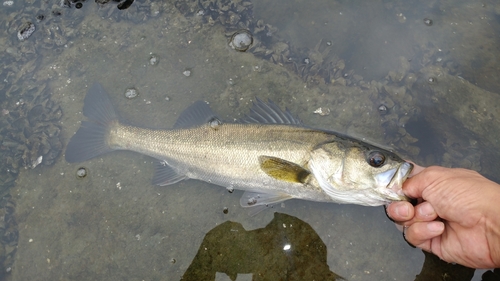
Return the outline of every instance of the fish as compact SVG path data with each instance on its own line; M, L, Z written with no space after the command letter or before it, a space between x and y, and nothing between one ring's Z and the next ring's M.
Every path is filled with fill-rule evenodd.
M65 151L65 160L70 163L83 162L111 151L126 150L137 152L154 158L155 170L152 183L161 186L171 185L187 179L200 180L224 187L231 191L235 189L245 190L239 204L255 213L289 199L301 199L313 201L377 206L408 199L402 191L402 186L413 168L413 164L404 160L392 151L341 133L306 126L287 109L283 110L272 101L265 102L257 98L254 102L249 113L239 120L231 122L222 121L211 109L207 102L201 101L195 102L182 112L172 129L156 129L133 126L120 119L102 85L96 82L90 87L84 100L83 113L87 118L70 140Z

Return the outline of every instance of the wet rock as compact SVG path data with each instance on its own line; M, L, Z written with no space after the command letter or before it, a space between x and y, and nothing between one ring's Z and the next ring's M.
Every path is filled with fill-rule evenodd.
M86 177L88 173L87 170L87 168L83 167L81 167L77 169L76 174L76 175L78 179L82 179Z
M386 115L388 111L388 109L386 105L382 104L383 105L378 106L378 108L377 108L380 114L382 115Z
M133 2L134 4L134 0L126 0L122 2L120 2L117 6L117 8L120 10L128 9L132 4Z
M149 64L154 66L158 64L159 62L159 57L157 55L153 54L151 54L149 60Z
M7 114L2 117L5 125L0 131L5 137L2 141L3 146L9 147L9 149L0 151L3 156L10 156L11 161L1 163L2 170L16 170L20 166L34 168L40 164L50 165L57 157L61 153L62 145L60 138L60 129L55 123L62 117L62 111L59 105L55 105L51 100L49 91L44 85L39 87L27 88L25 92L25 98L19 100L9 107L10 109Z
M433 24L433 20L428 18L426 18L423 20L425 25L430 26L434 25Z
M232 35L230 40L229 45L232 49L242 52L243 52L249 49L253 42L253 37L251 33L247 30L238 30Z
M17 34L18 39L21 41L23 41L29 38L35 31L35 29L36 29L34 24L30 22L25 22L20 28Z
M139 93L136 88L131 87L133 88L128 88L126 89L124 94L127 99L132 99L136 98L139 94Z
M217 1L211 0L191 1L179 0L175 2L175 7L183 14L187 16L191 16L195 15L201 18L204 24L212 25L218 22L223 25L231 29L248 28L253 20L253 14L252 10L253 4L249 1L239 1L229 0Z

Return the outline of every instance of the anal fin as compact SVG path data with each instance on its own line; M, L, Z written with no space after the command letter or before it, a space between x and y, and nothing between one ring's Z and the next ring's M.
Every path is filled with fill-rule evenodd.
M293 197L287 194L279 193L265 193L259 192L245 191L243 195L240 199L240 205L245 208L250 208L249 214L252 216L262 211L288 199L292 199Z
M174 170L164 161L156 160L155 163L155 172L154 176L152 180L152 184L162 186L174 184L187 178L185 175L181 175L179 174Z

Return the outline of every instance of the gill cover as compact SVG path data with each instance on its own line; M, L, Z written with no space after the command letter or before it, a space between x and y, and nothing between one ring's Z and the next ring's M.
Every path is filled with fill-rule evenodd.
M340 203L349 203L370 206L375 206L382 205L395 200L408 200L401 191L402 184L411 170L411 164L407 163L392 152L381 149L372 148L355 140L347 139L348 140L335 141L323 144L319 146L311 152L311 158L309 164L309 169L316 179L321 188L331 197L333 201Z

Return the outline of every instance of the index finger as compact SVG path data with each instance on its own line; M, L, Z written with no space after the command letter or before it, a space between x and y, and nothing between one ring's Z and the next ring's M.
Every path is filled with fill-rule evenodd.
M412 177L406 180L403 185L403 192L408 196L412 198L423 198L425 201L424 192L427 187L431 186L436 180L443 176L443 174L447 168L436 166L429 167L425 168L420 166L416 166L412 172Z

